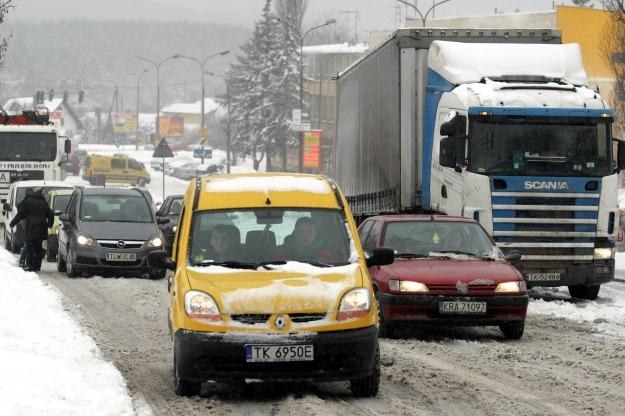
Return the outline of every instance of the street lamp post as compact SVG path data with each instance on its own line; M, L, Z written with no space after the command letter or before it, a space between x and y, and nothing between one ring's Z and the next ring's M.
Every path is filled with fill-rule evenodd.
M137 58L150 64L154 66L156 70L157 97L156 108L156 123L155 127L156 133L156 139L160 146L161 139L160 134L160 69L161 65L170 60L177 59L182 55L176 54L157 63L149 59L140 56L136 56ZM165 168L164 159L163 157L162 172L163 179L162 188L162 199L165 200Z
M182 58L191 60L197 63L200 67L201 79L201 120L200 135L206 134L205 133L205 71L204 67L209 59L219 56L223 56L230 53L229 49L206 57L201 61L194 57L183 55L178 56ZM201 163L204 164L204 142L202 139L201 144Z
M306 31L303 35L300 40L300 63L299 86L299 107L303 114L303 49L305 38L313 31L320 28L331 25L336 23L336 19L328 19L325 23L311 28ZM299 141L299 171L303 173L303 133L301 131Z
M140 80L143 75L150 71L147 69L145 69L137 75L137 79L136 112L136 131L135 144L136 150L138 150L139 142L139 130L140 124L139 126L140 102Z
M204 71L202 72L211 76L215 76L224 79L226 86L227 108L227 120L226 135L227 133L226 142L226 166L228 175L231 171L230 164L231 166L231 102L231 98L230 85L227 81L226 76L213 73L209 71Z
M419 15L422 21L423 27L425 27L426 22L427 18L431 11L434 14L435 7L445 3L452 0L443 0L436 3L435 4L433 0L433 5L429 8L425 14L424 16L419 9L414 5L405 0L397 0L397 1L414 9Z

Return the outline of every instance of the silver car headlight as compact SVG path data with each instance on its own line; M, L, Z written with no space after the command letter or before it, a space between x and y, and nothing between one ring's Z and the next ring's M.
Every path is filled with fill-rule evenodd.
M94 246L94 241L92 237L86 234L78 234L76 238L77 243L82 246L90 246L88 247Z
M153 248L155 248L162 247L163 243L163 241L161 237L157 235L152 237L148 240L148 247Z

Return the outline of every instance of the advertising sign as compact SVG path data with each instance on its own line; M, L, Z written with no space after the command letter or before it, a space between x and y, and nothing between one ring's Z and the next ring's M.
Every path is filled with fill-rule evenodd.
M119 113L114 115L114 122L113 127L114 133L119 134L135 134L137 126L137 118L136 114L129 114Z
M160 128L160 135L163 137L181 137L184 132L184 119L181 117L160 117L159 130Z
M302 165L303 169L317 170L318 172L322 167L322 130L312 130L304 133L302 152Z

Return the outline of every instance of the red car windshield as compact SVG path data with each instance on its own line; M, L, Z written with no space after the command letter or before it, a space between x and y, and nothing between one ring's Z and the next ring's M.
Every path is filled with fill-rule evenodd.
M430 257L439 254L462 254L479 257L492 254L494 247L489 237L478 224L466 222L420 221L387 222L381 246L394 249L398 256Z

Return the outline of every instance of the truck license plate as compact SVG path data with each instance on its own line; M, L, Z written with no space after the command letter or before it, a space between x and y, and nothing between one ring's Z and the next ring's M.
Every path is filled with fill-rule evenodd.
M123 262L136 261L136 253L107 253L106 256L106 260L115 262L116 261Z
M314 361L314 350L313 345L253 345L249 344L245 345L246 355L246 361L251 363L254 362L284 362L307 361Z
M529 281L559 281L561 278L561 273L527 273L526 276L526 280Z
M486 302L468 301L443 301L439 303L439 312L442 314L482 314L487 312L487 306Z

